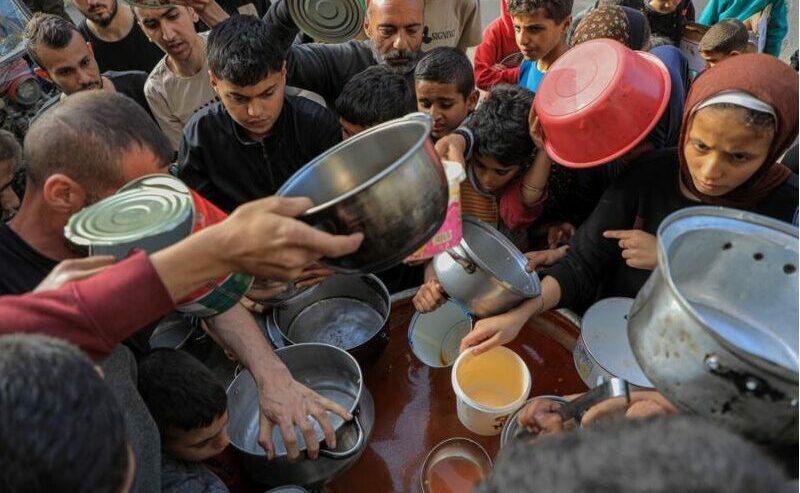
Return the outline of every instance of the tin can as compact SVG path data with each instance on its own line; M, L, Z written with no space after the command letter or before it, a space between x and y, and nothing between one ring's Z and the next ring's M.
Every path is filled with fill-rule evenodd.
M343 43L357 36L362 31L366 9L366 4L364 0L287 0L289 12L292 18L300 29L316 41L327 43Z

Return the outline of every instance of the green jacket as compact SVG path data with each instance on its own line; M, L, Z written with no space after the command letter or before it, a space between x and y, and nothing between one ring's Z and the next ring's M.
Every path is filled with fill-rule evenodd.
M767 27L767 37L764 52L779 57L783 40L788 31L787 8L785 0L710 0L703 11L698 20L699 23L710 26L722 20L730 18L736 18L744 22L749 18L771 4L772 8Z

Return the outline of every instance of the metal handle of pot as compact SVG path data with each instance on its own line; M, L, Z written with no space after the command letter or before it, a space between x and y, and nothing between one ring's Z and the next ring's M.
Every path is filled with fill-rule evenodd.
M353 413L353 422L357 429L358 437L353 447L344 451L335 451L325 448L321 448L319 452L320 455L328 458L340 460L349 458L358 452L364 444L365 440L365 435L357 413Z
M447 254L451 257L451 259L460 265L466 272L470 274L474 273L476 269L476 265L467 255L459 245L453 246L453 248L446 250Z

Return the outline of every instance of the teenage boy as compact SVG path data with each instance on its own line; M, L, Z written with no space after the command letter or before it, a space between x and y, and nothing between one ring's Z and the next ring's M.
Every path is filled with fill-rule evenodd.
M273 194L300 167L341 140L341 132L335 116L323 107L303 97L285 98L286 68L284 54L276 45L266 24L251 16L234 16L212 29L208 41L208 63L210 71L210 84L221 100L197 113L186 126L178 158L179 177L198 192L227 212L245 202Z
M519 84L531 91L536 92L542 79L549 68L568 48L566 38L571 22L572 0L508 0L508 8L513 22L517 44L525 58L520 68L520 75Z
M342 130L342 139L347 139L371 127L403 116L416 111L416 103L414 89L407 76L393 72L381 65L376 65L368 68L348 81L336 101L336 110Z
M746 26L737 19L733 18L721 21L713 26L705 33L701 39L698 47L702 56L706 63L706 68L712 67L723 60L744 53L747 49L749 35Z
M79 30L91 45L97 62L101 71L113 70L117 71L130 70L138 70L149 73L163 56L158 47L149 41L135 21L132 9L126 2L117 0L72 0L73 5L83 14L84 18L78 25Z
M138 364L138 390L159 430L162 448L161 479L162 493L227 493L228 489L220 478L203 465L202 461L221 454L230 442L226 427L228 423L226 390L212 372L193 356L183 351L171 349L157 349L147 355Z
M475 84L472 66L468 58L462 51L452 48L437 48L427 53L418 63L414 73L418 112L428 113L433 119L432 137L438 139L458 128L471 112L475 110L479 97Z
M207 33L198 34L195 30L195 24L201 17L193 8L182 6L170 6L161 8L150 8L134 7L134 12L145 35L166 54L149 74L144 90L150 108L157 122L172 144L175 151L179 149L183 128L191 117L201 108L216 100L216 95L208 81L208 66L205 49Z

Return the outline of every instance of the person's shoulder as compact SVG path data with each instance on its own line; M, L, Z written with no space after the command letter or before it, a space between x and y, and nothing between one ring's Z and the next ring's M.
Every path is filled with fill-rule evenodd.
M140 85L144 85L148 79L149 74L143 71L135 70L131 70L127 71L107 71L102 74L103 75L113 82L120 81Z
M227 129L226 123L231 119L225 110L221 101L216 101L197 110L191 117L186 124L186 129L192 128L201 130L214 129L216 133L221 129Z
M165 77L168 77L171 73L168 68L166 62L166 54L158 62L147 76L144 87L146 95L163 92L164 82Z
M332 112L327 108L308 98L298 95L299 96L287 97L285 104L288 104L294 114L301 118L307 118L315 120L324 119L335 119Z

